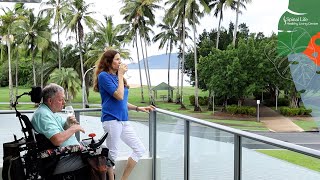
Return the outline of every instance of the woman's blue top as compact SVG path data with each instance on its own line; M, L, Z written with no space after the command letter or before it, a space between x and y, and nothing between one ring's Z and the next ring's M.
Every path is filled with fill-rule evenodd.
M102 71L98 76L98 85L100 94L102 101L101 103L102 107L102 112L101 121L119 120L120 121L128 121L128 104L127 106L128 100L128 88L124 86L124 96L123 100L118 100L112 96L117 89L118 87L118 76L113 74L110 74L104 71Z

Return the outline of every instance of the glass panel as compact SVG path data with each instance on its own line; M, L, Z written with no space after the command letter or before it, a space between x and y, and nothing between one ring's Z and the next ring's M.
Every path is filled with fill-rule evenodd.
M130 119L129 121L137 134L143 143L145 147L147 150L144 156L144 157L148 157L149 155L149 128L148 126L149 114L146 113L129 111L129 115ZM104 133L104 132L101 121L101 113L102 112L98 111L96 112L91 112L81 113L80 118L80 122L81 126L85 129L86 133L85 134L81 133L80 134L80 139L84 139L88 138L88 134L91 133L95 133L98 140ZM119 145L119 151L118 158L123 157L127 158L131 155L132 151L125 143L121 141Z
M260 180L279 180L288 179L293 180L310 179L320 179L320 160L315 158L310 157L305 155L266 144L245 138L243 138L242 147L242 179L245 180L259 179Z
M22 132L22 127L21 127L19 119L17 118L15 114L0 114L1 123L0 130L0 145L1 143L0 150L0 166L2 166L3 162L3 148L2 144L8 142L14 141L14 136L12 135L16 135L17 139L24 137L23 133ZM30 118L32 117L32 114L30 114L22 113Z
M0 130L0 143L2 144L6 142L14 141L13 134L15 134L19 140L19 138L23 137L23 134L21 130L21 126L17 117L13 114L0 114L1 123ZM95 112L81 112L80 118L80 122L81 126L85 129L86 133L80 133L80 139L88 138L88 133L96 133L96 138L100 138L104 133L100 119L101 114L100 110ZM130 121L133 127L145 146L148 152L149 150L149 132L148 123L149 115L146 113L131 112L131 110L129 114L130 118ZM119 157L129 157L132 151L128 146L121 142L119 148L120 152L119 153ZM3 156L3 147L1 144L0 149L0 157L4 157ZM28 116L31 120L33 113L22 113ZM65 117L67 116L64 112L60 112L61 116ZM145 158L149 156L149 152L144 154ZM0 158L0 163L1 165L4 159Z
M215 179L232 180L234 172L234 137L232 134L208 127L193 123L191 123L190 130L191 135L190 144L190 180L209 179Z
M157 127L156 131L157 135L157 145L156 143L157 151L157 165L156 163L157 171L157 180L184 180L184 121L180 119L159 113L158 112L156 118Z

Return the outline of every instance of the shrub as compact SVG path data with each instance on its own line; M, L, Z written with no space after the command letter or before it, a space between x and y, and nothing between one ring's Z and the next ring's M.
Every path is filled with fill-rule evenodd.
M285 107L281 107L280 109L280 113L285 116L290 116L305 115L310 115L312 111L311 109L299 108L293 108Z
M252 115L252 116L256 115L256 108L254 107L247 106L243 106L239 107L235 105L229 105L231 106L227 106L226 110L228 110L226 111L232 114L237 114Z
M193 95L189 96L189 100L191 105L194 106L195 104L195 97L196 96Z
M199 105L201 106L205 106L209 104L209 98L205 96L203 97L199 96Z
M232 114L238 114L238 107L235 105L231 105L226 107L227 112L231 113Z

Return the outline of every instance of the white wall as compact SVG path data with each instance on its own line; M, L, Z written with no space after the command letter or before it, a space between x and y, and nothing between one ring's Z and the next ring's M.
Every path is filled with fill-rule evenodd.
M130 175L128 180L152 180L152 158L148 157L147 157L140 159L136 166ZM116 180L120 180L123 172L126 165L127 159L127 157L120 157L122 158L118 158L115 164L115 172ZM160 169L158 168L157 171L157 179L160 179ZM159 165L159 159L156 160L158 160L157 164L158 166L157 167L161 167Z
M143 180L151 180L152 178L152 158L147 157L140 159L140 160L136 166L133 170L129 178L129 180L138 180L136 179ZM123 158L118 158L116 162L116 180L118 180L120 179L126 164L127 160L127 158ZM2 167L0 167L0 180L2 180ZM157 175L158 178L156 179L160 179L159 173ZM158 168L157 172L161 172L160 171L160 169ZM156 163L159 164L159 163L160 162Z

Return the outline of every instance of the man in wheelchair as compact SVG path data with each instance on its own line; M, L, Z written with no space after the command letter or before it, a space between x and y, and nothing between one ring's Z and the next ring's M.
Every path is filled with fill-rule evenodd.
M38 133L42 134L51 141L54 146L62 146L62 147L74 145L80 145L78 141L75 136L76 132L80 131L84 133L84 129L78 124L74 116L70 117L66 120L60 116L57 112L60 112L63 108L65 104L65 100L64 89L60 86L56 84L51 83L44 88L42 92L42 99L43 103L38 107L33 116L31 122L34 128ZM82 168L86 166L83 162L80 156L76 154L71 155L62 157L58 162L54 171L53 175L77 170Z
M24 115L22 115L16 110L18 116L20 120L23 119L26 128L32 128L38 133L35 139L33 130L27 132L30 137L26 137L27 145L27 152L24 156L24 163L26 176L25 179L40 179L57 180L68 179L81 180L106 179L106 166L112 166L113 162L108 157L107 148L99 148L107 135L98 143L95 143L92 136L91 143L79 143L75 136L75 132L86 132L79 124L74 116L64 119L57 112L61 111L65 105L64 94L64 89L57 84L51 83L44 88L42 92L42 101L43 101L35 112L30 123L28 118ZM28 140L32 135L37 142L36 152L34 149L32 144L28 147ZM34 169L40 171L40 176L28 177ZM11 144L5 143L10 145L14 144L19 144L19 150L21 153L21 143L16 140ZM27 166L32 166L37 163L36 168L29 167ZM114 179L113 174L107 179ZM12 171L8 174L17 173ZM2 178L5 180L11 178ZM40 161L35 163L32 161Z

